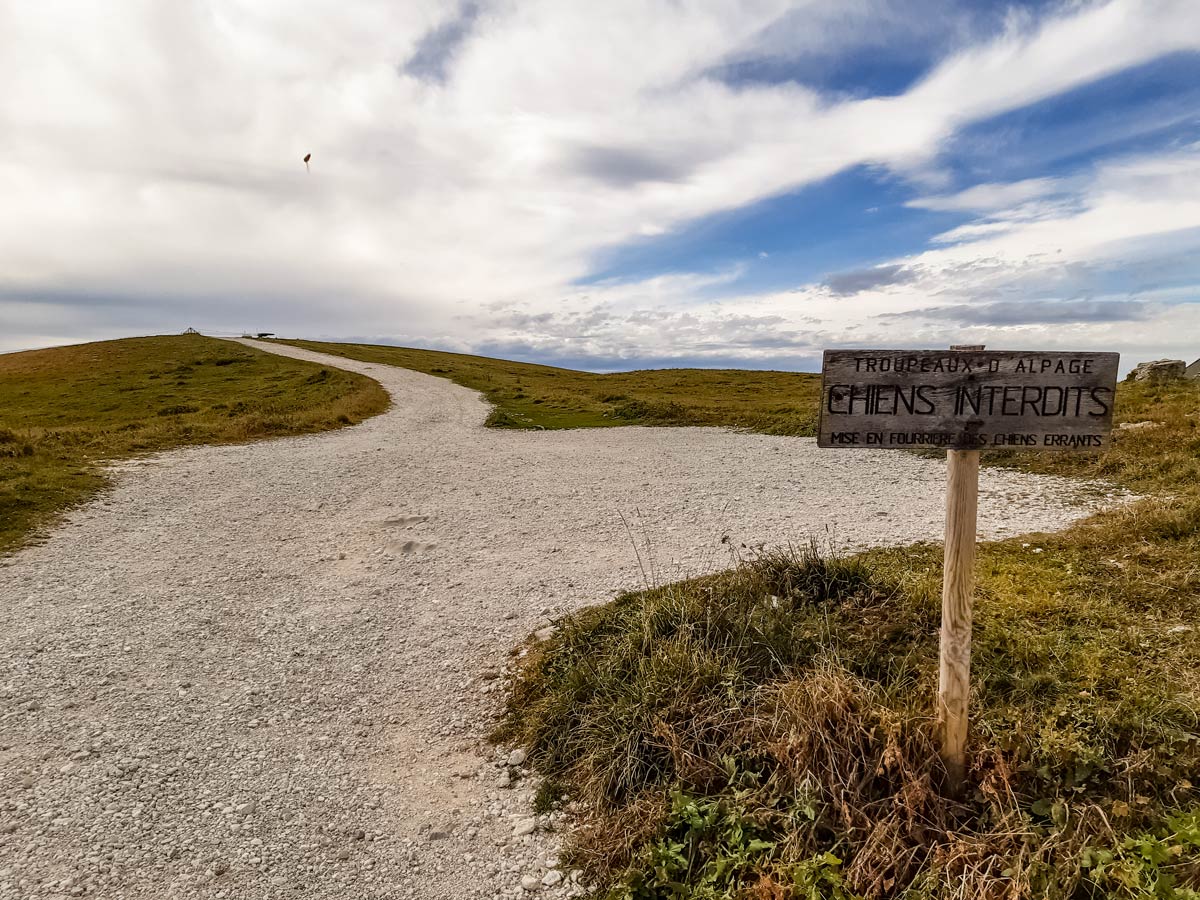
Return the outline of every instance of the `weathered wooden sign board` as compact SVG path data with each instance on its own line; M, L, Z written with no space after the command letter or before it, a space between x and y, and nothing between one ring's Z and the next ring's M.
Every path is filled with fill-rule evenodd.
M818 444L823 447L869 449L946 449L948 473L937 711L941 736L941 752L951 793L960 793L965 777L979 464L980 450L1019 448L1060 451L1105 449L1110 438L1119 353L985 351L982 346L970 346L941 351L837 350L825 351Z
M825 354L818 446L888 449L993 449L1096 450L1105 448L1110 435L1119 353L968 351L829 350Z

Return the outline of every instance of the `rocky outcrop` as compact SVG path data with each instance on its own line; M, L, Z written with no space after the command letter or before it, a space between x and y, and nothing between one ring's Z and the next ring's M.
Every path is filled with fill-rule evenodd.
M1184 360L1174 360L1164 359L1141 363L1130 372L1129 379L1136 381L1150 381L1154 382L1169 381L1183 378L1186 367Z

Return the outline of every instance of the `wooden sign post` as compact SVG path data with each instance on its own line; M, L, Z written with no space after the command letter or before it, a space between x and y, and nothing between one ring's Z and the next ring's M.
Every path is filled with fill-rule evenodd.
M952 793L959 794L965 775L965 749L967 732L973 611L974 570L977 532L978 484L980 450L951 450L947 451L947 483L941 626L939 632L939 679L937 703L937 719L940 730L940 751L947 774L948 787ZM951 346L952 351L983 351L985 346Z
M821 447L867 449L946 449L948 475L937 711L948 791L958 795L965 779L979 464L982 449L1104 450L1110 438L1119 354L987 351L981 346L959 346L947 351L840 350L825 352L818 443Z

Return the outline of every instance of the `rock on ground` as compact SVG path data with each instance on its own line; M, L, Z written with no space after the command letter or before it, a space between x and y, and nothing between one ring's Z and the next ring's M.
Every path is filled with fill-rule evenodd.
M235 446L190 448L120 464L112 491L75 512L48 541L0 562L0 898L515 898L528 888L543 897L579 894L578 873L561 873L555 856L560 817L534 819L524 757L483 746L509 648L564 613L624 589L726 567L737 552L817 538L843 548L940 537L944 463L896 452L822 451L812 441L685 427L526 433L483 429L487 406L476 393L423 374L266 344L263 349L371 375L391 392L396 405L384 415L338 432ZM985 537L1057 528L1117 495L1008 471L984 471L980 507Z
M1150 381L1154 382L1178 380L1183 378L1187 367L1184 360L1177 360L1164 359L1141 363L1130 371L1129 377L1136 381Z

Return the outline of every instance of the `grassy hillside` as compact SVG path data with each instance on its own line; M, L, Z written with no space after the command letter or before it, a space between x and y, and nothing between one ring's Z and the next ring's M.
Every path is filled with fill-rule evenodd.
M751 560L734 572L629 594L565 620L554 639L531 646L520 664L499 738L524 744L547 782L546 803L565 793L578 803L583 818L568 853L616 898L908 898L1195 899L1200 891L1200 442L1200 383L1169 386L1121 385L1117 419L1152 426L1119 431L1113 450L1103 455L992 455L994 463L1068 474L1103 475L1153 496L1125 509L1098 515L1062 533L984 544L979 555L973 673L970 789L963 803L943 798L934 724L941 548L927 543L831 560L808 550Z
M193 334L129 339L0 355L0 554L13 549L52 522L61 511L95 493L105 483L99 464L105 460L190 444L230 442L321 430L355 422L386 409L388 396L376 382L362 376L271 355L236 344Z
M820 376L801 373L689 369L647 370L607 374L595 374L546 366L434 351L365 344L340 344L289 339L290 345L369 362L394 365L444 377L483 393L496 408L487 424L498 427L550 429L626 425L721 425L780 435L815 435Z
M1163 384L1125 381L1118 385L1114 419L1117 425L1111 450L1102 454L1006 451L984 453L982 458L990 464L1008 466L1032 472L1114 480L1137 491L1189 493L1200 487L1200 380L1182 380Z

